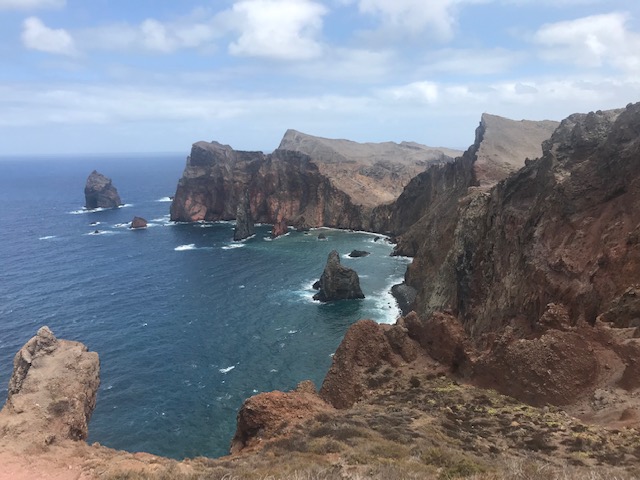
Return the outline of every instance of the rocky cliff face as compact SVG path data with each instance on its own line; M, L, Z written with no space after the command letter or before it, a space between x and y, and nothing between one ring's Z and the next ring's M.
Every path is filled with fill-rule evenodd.
M221 144L200 142L194 145L171 206L171 219L175 221L212 221L235 219L237 206L248 191L252 217L257 222L274 224L283 218L293 225L304 224L310 226L324 225L343 228L362 228L363 222L362 209L353 203L345 193L335 189L308 156L301 153L277 149L273 154L266 155L260 152L239 152Z
M258 152L239 152L221 144L201 142L194 144L171 207L171 219L175 221L211 221L233 219L244 192L248 190L251 213L255 221L274 224L284 220L287 224L302 228L324 226L369 230L372 207L395 199L411 177L432 163L440 163L452 159L441 151L413 144L360 144L345 141L322 139L290 131L284 137L279 149L268 155Z
M333 186L349 195L354 203L369 208L394 201L411 179L431 165L449 162L462 153L456 150L443 148L432 148L412 142L359 143L347 140L329 139L309 135L293 130L287 130L278 148L304 153L310 156L322 174L329 178Z
M538 158L542 153L541 143L552 135L559 123L551 121L516 121L493 115L483 114L475 135L475 142L464 154L453 162L432 166L412 179L395 202L375 208L372 217L372 230L400 236L397 251L401 255L415 256L421 245L428 244L432 249L435 244L445 251L449 248L448 241L452 238L458 212L458 203L470 193L486 190L523 166L526 158Z
M117 208L122 202L116 189L112 184L111 179L94 170L89 176L86 183L84 191L85 197L85 207L88 209L103 208Z
M95 407L97 390L99 385L99 361L96 353L88 352L85 346L77 342L58 340L47 327L42 327L33 338L26 343L15 356L13 373L9 383L8 399L0 414L0 428L7 436L18 437L34 445L47 445L57 441L70 440L85 440L88 435L88 422Z
M248 193L246 194L238 205L236 213L236 225L234 229L234 241L239 241L250 237L255 234L255 228L253 219L251 215Z
M408 277L419 290L418 312L426 314L436 310L449 309L457 315L473 335L499 330L514 321L523 328L534 326L551 303L565 304L572 322L583 321L591 323L636 282L640 271L640 251L636 243L640 221L638 210L640 199L640 143L636 135L640 128L640 105L631 105L624 110L573 115L564 121L549 140L544 143L544 154L488 192L473 197L462 204L451 245L438 269L433 269L434 263L424 254L418 264L433 273L427 276L418 273L415 266Z

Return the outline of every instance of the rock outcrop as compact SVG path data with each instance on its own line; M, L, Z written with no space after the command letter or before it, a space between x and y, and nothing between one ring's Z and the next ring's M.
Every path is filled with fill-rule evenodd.
M366 257L366 256L370 255L370 252L361 250L354 249L349 253L349 257L354 258Z
M279 215L276 216L277 220L276 223L272 226L271 237L275 238L279 237L288 233L288 227L286 219Z
M397 237L396 254L416 257L419 248L430 248L434 257L441 258L440 252L448 251L457 221L459 211L458 204L471 194L481 193L524 166L526 158L538 158L542 153L542 142L548 139L559 124L551 121L532 122L528 121L516 121L484 113L475 134L475 142L464 154L453 162L432 166L412 179L395 202L375 208L372 215L372 231L387 233Z
M353 270L340 264L340 258L338 252L334 250L329 253L326 265L319 281L314 284L314 287L320 291L313 296L314 300L318 300L322 302L327 302L336 300L357 299L361 299L365 297L360 287L358 274Z
M268 155L258 152L241 152L215 142L199 142L194 144L171 206L171 219L175 221L207 221L230 220L236 217L238 205L248 191L251 214L256 222L275 224L286 218L288 225L304 229L322 226L352 229L370 229L371 210L376 206L395 199L410 178L433 163L443 163L452 159L442 151L414 144L361 144L339 140L322 139L290 131L284 137L279 149ZM458 152L446 150L452 155Z
M435 264L433 252L422 251L407 273L408 283L418 289L417 311L421 314L447 309L455 313L474 337L484 333L499 331L511 324L528 331L537 324L551 302L567 307L572 324L583 322L593 324L597 316L611 308L610 304L636 282L640 271L640 250L635 241L640 223L640 143L635 135L640 129L640 103L622 110L571 115L544 144L544 154L487 192L462 203L449 250L440 254L444 261Z
M87 350L86 346L78 342L57 339L48 327L41 327L33 338L26 343L15 356L13 372L9 384L7 401L0 414L0 429L7 435L41 446L64 440L83 440L87 438L89 420L95 407L97 390L99 386L99 364L98 355Z
M255 227L250 208L249 198L248 194L245 194L241 202L239 202L236 212L236 227L235 225L233 240L238 241L243 240L252 236L255 234Z
M230 450L232 454L262 446L262 442L277 436L285 436L301 424L319 414L330 412L333 408L319 397L312 382L305 381L300 383L295 390L288 392L273 391L256 395L246 400L238 413L236 434L232 440Z
M640 341L635 338L639 311L636 286L640 271L640 132L640 103L618 110L573 115L564 120L542 147L541 158L527 161L521 169L492 187L459 187L457 198L444 192L433 194L429 211L406 232L413 234L415 257L406 274L406 283L417 290L413 314L403 321L409 333L430 356L466 378L534 404L574 404L599 389L617 389L619 397L640 386L640 382L631 381L639 370ZM460 168L465 161L473 171L485 132L480 129L477 142L462 158L444 168ZM456 182L461 177L451 174L450 178Z
M141 217L135 216L132 220L130 226L131 229L142 229L147 228L148 224L147 220Z
M94 170L89 176L86 183L84 192L85 196L85 208L89 209L104 208L118 208L122 203L120 197L116 189L112 184L111 179L101 174Z

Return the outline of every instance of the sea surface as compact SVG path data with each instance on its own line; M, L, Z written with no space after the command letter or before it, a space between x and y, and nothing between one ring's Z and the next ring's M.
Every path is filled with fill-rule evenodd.
M270 225L258 226L256 236L243 242L232 242L233 224L229 222L206 224L176 224L169 221L170 200L186 162L183 154L18 158L0 158L0 397L4 403L14 354L43 325L48 325L57 337L80 341L100 354L101 382L96 410L91 420L89 441L128 451L144 451L176 458L225 455L235 429L236 414L244 399L258 392L293 389L301 380L310 379L319 387L347 327L362 317L392 323L399 313L388 289L402 279L408 259L390 256L391 244L372 234L324 229L291 233L275 240L269 239ZM331 249L341 252L342 263L357 270L366 299L325 304L312 301L312 283L318 279ZM85 211L83 191L87 176L94 169L112 178L125 205L113 210ZM148 219L149 228L132 232L127 226L135 215ZM346 256L352 249L369 250L370 256L352 259ZM317 239L322 232L328 239Z

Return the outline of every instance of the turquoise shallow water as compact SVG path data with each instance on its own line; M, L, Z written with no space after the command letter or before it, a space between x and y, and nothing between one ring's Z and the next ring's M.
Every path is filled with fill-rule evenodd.
M0 395L5 398L13 354L44 324L60 337L81 341L101 356L101 383L97 407L90 425L90 441L132 451L145 451L177 458L200 455L219 456L226 453L235 428L236 412L245 398L260 391L292 389L300 380L309 379L320 385L334 352L349 325L363 317L391 323L399 313L388 289L402 278L408 260L389 256L392 246L370 234L322 229L328 240L318 240L318 231L294 232L273 241L268 239L270 226L259 226L257 235L241 244L232 242L233 224L173 224L168 221L169 198L173 193L185 163L179 154L129 157L0 159L0 384ZM343 264L358 270L366 299L322 305L312 300L311 284L319 277L331 249L340 251ZM82 212L84 181L94 168L111 177L127 205L120 209L95 212ZM135 214L150 220L150 228L140 232L125 228ZM368 257L352 259L345 255L355 248L372 252Z

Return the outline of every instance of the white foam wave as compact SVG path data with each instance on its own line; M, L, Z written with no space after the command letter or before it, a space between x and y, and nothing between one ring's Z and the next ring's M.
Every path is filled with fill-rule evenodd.
M172 198L167 196L161 198L157 200L155 201L157 202L172 202Z
M220 247L224 250L228 250L240 248L247 246L243 243L239 243L238 241L238 243L234 243L226 245L222 247Z
M403 275L391 276L385 287L382 291L375 292L375 298L374 303L379 314L379 318L376 319L377 322L383 324L394 324L401 315L401 311L396 301L391 292L391 287L396 284L402 283L404 279Z
M290 232L288 232L286 233L281 235L274 238L271 239L273 240L277 240L281 238L286 237L290 235ZM266 237L265 238L266 240Z
M51 235L47 236L39 237L39 240L48 240L56 238L56 236L54 235Z
M89 213L94 213L104 211L108 209L104 208L88 209L83 207L82 209L71 211L67 213L71 214L75 214L73 215Z
M196 244L184 244L186 245L181 245L174 248L175 251L183 251L194 250L198 248L194 245Z
M83 235L92 235L90 236L99 235L108 235L120 233L115 231L109 230L97 230L95 231L86 233L86 234Z
M288 334L294 334L298 333L298 330L290 330L289 329Z
M229 372L234 369L235 369L235 366L229 366L231 367L223 368L219 369L219 372L223 374L225 374Z
M123 205L119 205L118 208L127 208L135 206L132 204L121 204Z
M115 228L128 228L130 225L130 223L119 223L112 226Z
M170 214L169 216L168 214L161 217L151 219L151 222L167 223L170 222Z

